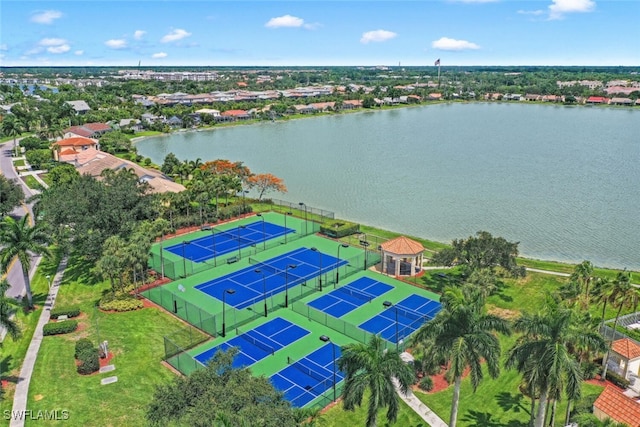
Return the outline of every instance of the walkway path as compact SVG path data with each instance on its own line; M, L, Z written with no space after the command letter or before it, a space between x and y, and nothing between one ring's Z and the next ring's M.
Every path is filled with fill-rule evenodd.
M397 392L401 399L426 422L432 427L447 427L447 424L436 414L416 397L410 389L407 395L403 394L400 390L398 381L394 378L394 384Z
M52 284L39 320L24 360L16 387L14 398L12 414L14 415L11 420L10 427L23 427L25 423L25 412L27 409L27 401L30 382L40 346L43 338L43 326L50 321L50 311L54 305L67 263L67 258L63 258L59 265Z

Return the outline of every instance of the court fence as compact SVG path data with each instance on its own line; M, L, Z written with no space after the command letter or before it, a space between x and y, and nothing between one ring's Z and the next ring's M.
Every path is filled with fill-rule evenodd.
M183 374L188 375L194 371L203 367L200 363L187 353L187 351L202 343L206 342L211 337L202 333L192 326L186 325L185 327L175 331L172 333L163 337L164 345L164 361Z
M173 280L183 278L215 268L217 265L226 263L228 259L239 260L279 246L286 242L290 242L295 241L312 234L319 232L320 228L320 224L310 221L307 226L301 227L300 232L291 233L268 240L255 242L249 246L239 247L237 251L218 255L218 256L200 262L184 257L180 260L172 260L164 256L164 249L162 244L156 246L152 248L148 262L148 266L162 276L166 276ZM212 233L215 233L215 229L213 229Z
M296 217L299 215L307 220L315 221L316 220L322 221L328 219L335 219L335 214L334 212L312 207L304 204L290 202L277 199L270 199L262 201L267 203L271 202L274 211L282 213L288 212L297 213Z

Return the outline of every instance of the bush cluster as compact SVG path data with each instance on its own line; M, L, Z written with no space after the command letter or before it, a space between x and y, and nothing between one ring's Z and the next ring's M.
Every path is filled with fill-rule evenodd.
M76 342L75 351L75 358L80 362L77 368L77 372L84 375L93 373L99 370L99 354L98 349L94 347L91 341L87 339L81 339Z
M628 388L630 384L630 381L619 375L611 371L607 371L606 378L606 379L610 381L614 384L624 389Z
M320 228L320 232L323 234L333 238L339 238L343 237L359 232L359 224L349 222L340 220L341 221L331 221L323 223Z
M51 319L57 319L58 317L66 315L69 318L77 317L80 313L80 309L76 308L67 308L65 309L57 309L51 310L50 315Z
M43 335L46 336L51 335L64 334L75 331L77 329L78 323L76 320L67 320L63 321L54 323L48 323L44 325L43 330Z
M139 309L143 307L143 303L135 297L128 294L115 294L117 295L107 294L100 300L99 305L100 309L107 311L116 311L120 312L131 311Z
M429 376L425 376L420 380L419 384L419 388L424 391L430 391L433 389L434 385L432 378Z

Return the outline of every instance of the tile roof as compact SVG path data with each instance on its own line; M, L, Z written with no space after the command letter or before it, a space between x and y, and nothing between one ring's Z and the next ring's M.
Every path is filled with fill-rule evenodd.
M614 341L612 345L612 350L618 354L622 356L628 360L632 360L640 357L640 345L631 340L626 338Z
M626 424L630 427L640 427L640 403L625 395L619 390L612 386L607 386L594 403L594 408L598 409L617 422Z
M244 110L227 110L229 111L222 112L221 115L224 116L246 116L247 114L248 113Z
M81 137L73 137L64 139L57 141L52 145L62 147L67 147L71 146L72 147L85 146L89 145L90 146L94 146L98 144L92 139Z
M396 254L408 254L413 255L421 253L424 251L423 245L419 243L404 236L400 236L382 244L381 246L384 251L389 252Z

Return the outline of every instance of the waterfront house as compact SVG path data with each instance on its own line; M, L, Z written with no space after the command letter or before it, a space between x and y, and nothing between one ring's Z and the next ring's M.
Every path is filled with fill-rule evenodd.
M86 124L77 126L73 126L65 130L64 138L70 138L76 136L87 138L97 139L106 133L114 130L106 123L86 123Z
M527 101L538 101L542 100L542 96L538 94L526 94L524 98Z
M60 140L52 144L54 160L59 161L65 156L74 156L83 151L90 149L98 149L99 146L97 141L92 139L78 136L74 136Z
M609 99L605 97L597 96L591 96L587 98L586 103L587 104L607 104L609 103Z
M614 97L610 99L610 104L617 105L625 105L629 106L633 104L633 102L632 100L628 98L618 97Z
M351 109L362 108L362 100L347 100L343 101L342 109Z
M183 125L183 120L178 117L174 115L175 116L173 116L166 120L166 124L167 124L170 126L175 128L184 126Z
M229 110L225 111L220 114L220 118L227 121L243 120L247 120L251 118L251 115L245 110L233 109L235 110Z

